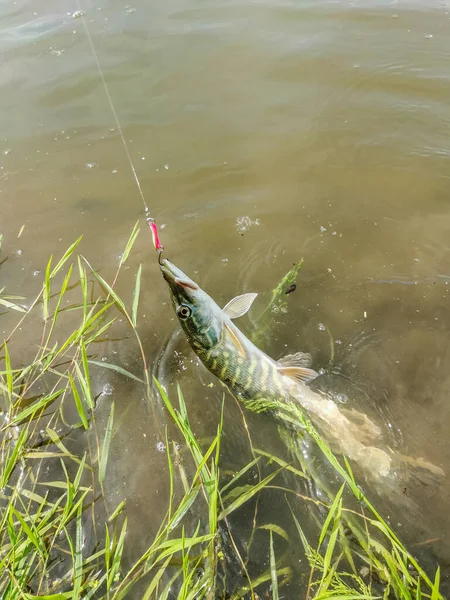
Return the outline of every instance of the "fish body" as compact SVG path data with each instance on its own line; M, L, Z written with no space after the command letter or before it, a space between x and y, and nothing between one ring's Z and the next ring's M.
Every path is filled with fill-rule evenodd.
M282 378L279 373L276 362L258 348L245 336L239 330L225 314L224 321L226 325L223 329L221 338L216 346L205 352L197 353L207 368L231 390L234 394L243 399L282 398L285 394ZM229 332L231 330L239 340L243 349L243 354L238 350Z
M344 454L362 467L366 478L386 482L386 477L392 473L393 462L405 463L405 457L373 445L381 435L381 429L365 415L354 409L350 411L339 408L334 401L310 389L305 383L315 378L318 374L310 368L311 356L300 352L275 361L252 343L232 321L248 312L257 294L244 294L233 299L222 310L213 299L183 272L165 258L160 263L161 272L170 289L173 306L190 345L207 369L226 385L233 395L242 400L247 407L258 412L274 409L274 414L279 414L280 400L288 412L292 404L302 408L319 428L333 450ZM409 463L423 467L429 464L408 458ZM434 473L444 474L439 468L432 465ZM384 485L386 492L391 487Z
M233 299L222 310L210 296L173 264L164 258L161 262L161 271L170 287L173 305L182 327L191 346L204 365L229 388L232 393L243 400L287 400L288 394L285 378L289 377L295 381L308 381L317 376L316 372L309 368L310 358L308 354L298 353L285 358L278 362L271 358L252 343L232 321L245 314L258 294L244 294Z

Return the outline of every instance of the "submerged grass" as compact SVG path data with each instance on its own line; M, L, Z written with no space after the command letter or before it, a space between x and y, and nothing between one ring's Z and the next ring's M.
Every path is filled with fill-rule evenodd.
M92 369L108 368L142 385L152 402L146 356L137 328L142 267L137 269L131 311L115 291L115 285L139 232L136 224L111 284L98 274L83 257L76 255L80 237L53 266L53 257L48 261L42 288L27 308L0 292L0 302L5 310L19 312L17 323L0 348L0 598L57 600L83 598L204 599L282 598L294 574L290 554L301 546L309 564L291 597L300 597L299 588L306 598L342 600L384 598L441 600L439 568L431 578L416 561L359 487L348 462L335 457L302 412L295 407L250 405L249 410L270 410L283 421L307 431L341 480L341 488L333 491L316 466L305 459L291 430L280 428L280 433L294 458L290 463L253 446L254 460L227 479L221 472L220 451L223 417L211 442L200 444L190 424L187 407L180 389L175 407L158 381L154 383L191 460L180 460L180 449L165 429L168 486L167 511L153 539L138 558L131 559L127 547L128 520L125 501L109 507L105 492L111 450L117 428L115 405L111 401L106 427L97 423L97 397L93 394ZM95 346L107 333L121 314L133 332L143 363L140 377L121 366L96 360ZM277 523L258 522L257 503L263 493L275 493L290 515L299 539L295 540ZM24 366L14 339L28 318L40 313L43 323L40 339L27 341L32 354ZM246 549L234 538L232 518L245 506L254 508L253 530ZM314 539L307 539L298 508L307 505L318 524ZM283 302L284 289L295 281L301 263L288 273L273 293L271 304ZM256 568L248 566L255 534L263 545L267 561ZM321 500L298 491L309 481L322 492ZM66 314L77 314L78 322L69 335L63 335ZM240 576L231 581L228 573L233 563ZM279 478L288 472L292 484L288 489ZM256 483L250 474L259 473ZM87 541L86 531L94 532Z

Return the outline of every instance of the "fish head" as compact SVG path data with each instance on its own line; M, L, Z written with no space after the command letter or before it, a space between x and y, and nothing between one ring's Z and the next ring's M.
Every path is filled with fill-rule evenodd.
M182 271L166 259L162 259L160 263L161 272L170 289L171 297L175 312L190 343L197 352L202 349L208 350L215 346L221 339L224 317L222 310L210 296Z

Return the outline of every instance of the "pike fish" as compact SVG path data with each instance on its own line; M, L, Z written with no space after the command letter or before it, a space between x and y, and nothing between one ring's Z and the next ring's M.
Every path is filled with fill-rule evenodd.
M167 260L163 259L160 266L162 273L170 288L173 306L189 343L194 351L206 367L227 386L234 395L243 400L276 399L287 399L285 377L295 382L307 382L318 376L317 372L308 367L312 359L309 354L299 353L290 355L279 361L275 361L258 348L238 329L233 320L243 316L250 308L257 295L256 293L246 293L231 300L222 310L214 300L183 272Z
M203 364L239 399L249 408L259 411L261 407L277 406L281 403L294 403L302 408L319 428L333 450L342 453L360 465L367 479L382 480L392 472L393 453L372 445L381 435L381 429L365 415L355 410L345 410L339 407L330 399L309 388L306 384L319 376L311 367L311 355L299 352L275 361L252 343L239 329L233 321L247 313L256 298L257 293L248 293L235 297L222 309L214 300L180 269L165 258L159 262L161 271L170 289L173 307L190 345ZM425 463L430 470L438 468Z

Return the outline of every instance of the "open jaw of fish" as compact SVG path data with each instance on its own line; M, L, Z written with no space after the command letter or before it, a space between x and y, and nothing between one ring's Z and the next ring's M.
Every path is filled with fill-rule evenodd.
M342 410L332 400L309 388L306 384L319 375L310 368L311 358L309 354L299 352L275 361L252 343L233 322L249 310L258 294L246 293L231 300L223 309L196 283L166 258L160 261L161 272L169 287L173 306L189 344L205 366L212 373L227 387L234 396L258 410L259 406L275 402L294 403L303 409L334 451L345 455L360 466L366 478L378 481L394 476L396 467L406 463L427 469L435 475L445 475L440 469L422 459L418 460L397 455L387 446L383 449L374 444L382 438L382 430L365 415L355 410Z

